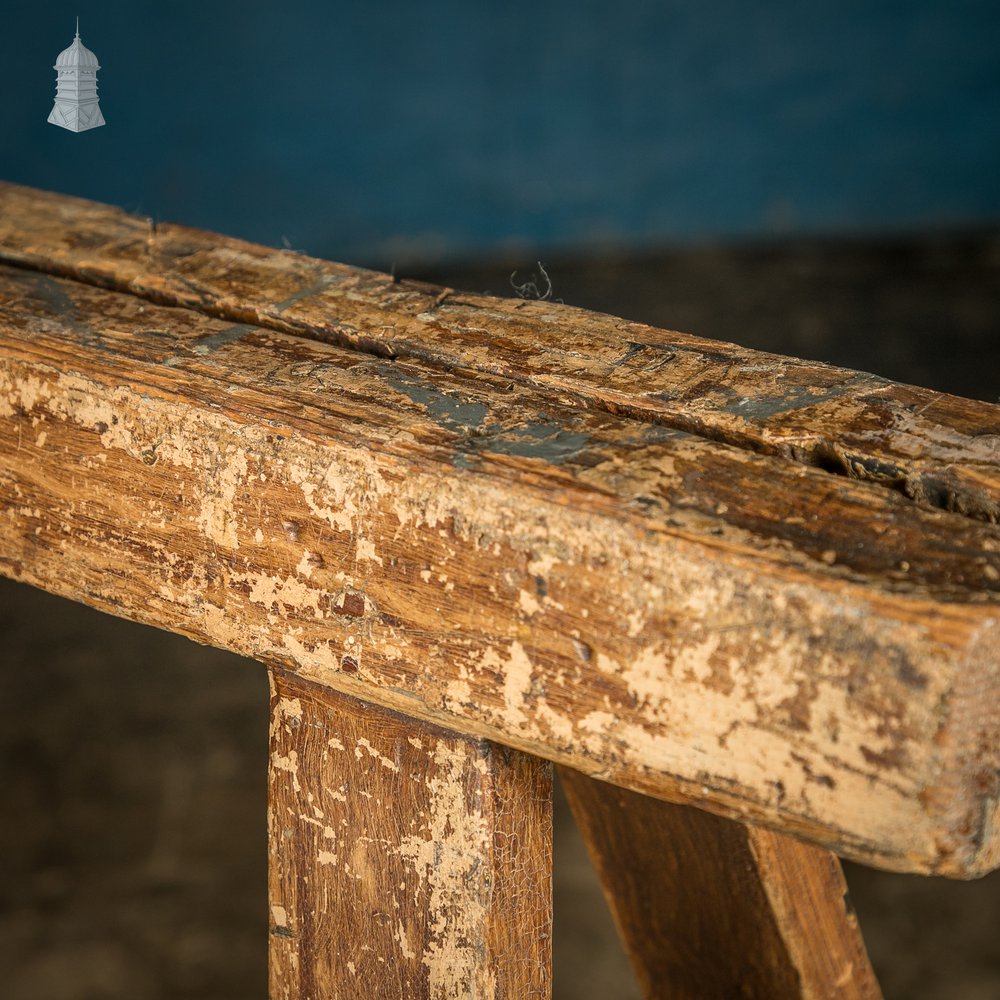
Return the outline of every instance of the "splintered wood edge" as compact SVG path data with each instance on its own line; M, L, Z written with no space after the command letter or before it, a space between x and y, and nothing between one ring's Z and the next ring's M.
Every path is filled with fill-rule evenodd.
M643 792L781 829L880 867L970 877L998 864L996 761L999 621L995 596L960 589L946 601L870 577L846 578L822 559L804 563L741 535L727 537L724 519L666 524L629 506L614 475L634 428L605 415L567 411L550 421L602 421L605 456L595 464L489 453L475 469L454 463L455 438L397 390L398 403L376 370L356 370L338 349L274 335L247 345L225 324L69 282L55 287L55 315L8 291L0 331L0 553L2 572L93 606L294 670L318 682L463 732L483 736ZM832 512L842 491L868 497L857 530L891 497L886 491L802 469ZM997 529L895 499L899 523L928 517L990 535ZM667 462L641 470L643 495L669 487L672 470ZM782 462L742 455L769 466L767 476L790 474ZM330 391L354 372L355 394Z
M104 205L9 184L0 184L0 260L66 276L226 318L329 341L384 357L412 357L448 371L471 370L558 393L564 401L658 423L891 488L920 503L993 522L1000 518L1000 406L964 399L833 366L754 351L547 302L514 301L438 288L179 226L160 224Z

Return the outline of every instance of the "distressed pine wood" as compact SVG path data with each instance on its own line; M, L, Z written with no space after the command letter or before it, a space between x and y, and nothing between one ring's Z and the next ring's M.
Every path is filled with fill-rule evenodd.
M837 367L751 350L547 302L512 301L427 285L175 225L163 224L112 207L0 182L0 260L65 275L220 317L329 341L385 357L416 358L443 370L484 373L559 395L564 402L624 414L885 485L925 504L996 522L1000 516L1000 417L995 407Z
M485 736L637 790L789 831L859 860L901 870L976 876L1000 862L996 824L1000 535L995 524L913 502L899 491L588 405L569 404L539 384L344 347L87 285L111 279L80 264L77 282L60 279L25 266L0 271L0 570L38 586L299 672L323 684L468 734ZM107 265L109 250L76 202L65 201L63 242ZM954 468L980 470L980 441L938 427L926 454L948 451ZM963 401L987 428L1000 408ZM487 337L499 349L511 335L500 316Z
M565 767L558 773L602 884L610 907L646 998L669 1000L878 1000L882 997L853 912L846 900L846 884L836 856L782 835L715 816L693 807L662 802L595 780Z
M275 669L270 672L272 689L269 785L270 998L294 1000L353 1000L359 996L406 1000L522 1000L551 997L552 849L551 765L521 753L414 721Z

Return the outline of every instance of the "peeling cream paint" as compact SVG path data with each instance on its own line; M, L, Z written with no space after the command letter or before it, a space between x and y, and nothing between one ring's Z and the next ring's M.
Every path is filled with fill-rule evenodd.
M356 541L356 549L355 556L358 561L373 561L381 565L383 564L382 557L376 553L375 544L373 540L369 538L358 537Z
M522 589L519 593L519 606L526 616L530 616L542 610L542 606L533 595L527 591Z
M302 719L302 709L300 700L296 698L291 699L282 697L279 701L277 710L283 718L294 718L300 720Z
M635 637L639 635L645 626L645 616L642 609L636 608L627 615L627 619L629 624L628 633L629 637Z
M231 579L237 583L247 583L250 588L248 600L269 610L276 604L285 612L309 608L317 619L323 618L323 613L319 607L320 591L293 577L283 579L260 573L234 574Z
M539 698L535 706L534 713L540 722L549 729L560 745L570 745L574 742L575 730L573 723L569 717L556 711L550 706L545 698Z
M397 923L395 938L400 948L400 953L404 959L410 960L417 957L416 951L411 947L409 937L401 919Z
M470 890L483 878L482 861L487 856L490 833L484 814L467 809L464 790L466 754L453 750L443 741L438 741L431 752L434 768L428 786L429 804L422 831L402 839L397 850L412 867L416 880L429 888L428 912L432 917L422 962L429 970L429 996L435 1000L448 1000L476 996L490 997L478 981L481 967L479 943L487 914L483 894Z
M452 559L465 546L476 545L485 573L500 581L500 567L525 565L529 574L547 579L556 564L576 567L569 615L552 623L564 633L589 616L602 625L590 662L610 685L612 701L579 719L574 676L546 650L528 652L520 638L496 634L477 647L426 639L419 670L407 666L407 628L371 624L365 643L364 683L408 691L394 702L402 710L452 711L454 717L542 752L565 748L616 770L711 781L768 810L827 824L833 830L890 844L898 857L935 855L930 832L938 821L920 804L920 779L939 768L932 741L941 723L932 710L951 690L946 671L933 671L918 697L885 671L855 674L861 692L848 697L842 663L818 658L805 641L808 627L828 639L838 629L852 632L841 656L858 668L857 639L882 649L888 629L901 650L920 664L935 662L935 642L956 642L982 615L977 609L930 604L935 630L898 620L907 598L821 577L783 562L771 578L767 560L756 553L726 552L726 573L705 572L710 545L667 534L650 542L630 523L540 502L528 511L511 510L509 483L444 479L437 469L404 468L394 457L333 442L287 439L274 443L262 427L236 424L217 411L179 411L175 403L120 387L108 390L71 373L11 380L0 367L0 416L44 406L49 415L98 431L105 454L88 456L79 468L119 452L135 460L170 464L188 491L176 527L195 531L212 546L231 552L264 534L249 514L259 461L303 495L300 517L307 530L348 534L330 542L372 563L380 533L361 534L390 512L398 523L396 544L417 552L433 532L434 544ZM183 577L169 570L155 585L160 600L180 610L213 641L251 656L290 655L304 674L325 683L343 684L340 649L348 641L348 626L321 612L324 594L301 561L292 576L225 569L228 584L246 586L250 595L207 587L204 563ZM525 574L513 572L510 590L493 586L498 613L520 623L542 609ZM904 750L899 766L876 768L860 751L878 755ZM787 720L796 699L811 724L801 733ZM587 571L597 538L606 562ZM374 597L395 596L383 580ZM713 632L697 624L721 620L726 622ZM898 704L901 717L894 721L885 706ZM350 568L349 557L326 578ZM605 626L611 619L624 625L617 633ZM773 790L777 781L785 788L780 802ZM464 608L448 609L461 624ZM841 733L831 750L828 732ZM361 643L350 650L360 664ZM636 642L647 630L655 641ZM836 791L818 780L836 780ZM557 617L546 598L545 614ZM290 769L290 758L273 766Z
M293 788L297 793L301 788L298 777L298 765L297 752L293 750L286 755L276 754L272 754L271 759L271 764L272 768L285 771L291 774L293 779Z
M314 567L310 560L311 555L310 550L304 550L300 561L296 567L296 572L310 580L314 571Z
M461 706L469 704L473 701L474 697L471 685L467 680L461 679L450 682L446 690L446 701L450 704L457 706Z
M580 727L584 732L594 734L599 736L605 734L613 723L617 721L617 717L613 714L609 712L599 711L592 711L585 716L580 722Z
M355 748L355 757L359 759L362 757L362 750L366 751L372 758L377 759L382 766L394 772L398 773L399 767L396 762L384 756L365 738L361 738Z
M526 696L530 690L533 670L533 665L520 641L514 640L509 646L506 658L502 659L493 647L487 647L479 657L478 670L493 673L499 671L504 678L502 687L505 709L505 719L513 727L523 727L529 722L524 709ZM464 693L469 690L469 686L463 682L454 682L449 690Z
M222 450L219 456L220 461L205 488L202 509L196 520L206 537L218 544L233 549L239 549L239 533L233 512L233 502L237 491L247 478L248 467L246 452L241 448Z

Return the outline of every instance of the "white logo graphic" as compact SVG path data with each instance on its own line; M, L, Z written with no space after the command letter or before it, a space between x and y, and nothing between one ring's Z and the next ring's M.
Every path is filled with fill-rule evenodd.
M75 132L79 132L104 125L105 121L99 106L97 92L97 72L100 68L96 55L82 44L79 33L79 19L77 18L76 35L71 45L59 54L54 68L57 73L57 92L53 108L48 118L48 122Z

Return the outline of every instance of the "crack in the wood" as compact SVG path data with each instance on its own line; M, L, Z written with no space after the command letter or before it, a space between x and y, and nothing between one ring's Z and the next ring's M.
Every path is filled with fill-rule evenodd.
M642 406L642 398L619 402L589 394L586 387L562 387L558 393L536 382L530 374L506 369L501 373L484 364L481 368L466 367L414 342L395 347L367 336L347 322L325 329L269 314L270 309L280 313L290 305L338 282L333 274L313 283L279 303L236 308L231 303L173 270L167 274L197 295L196 305L166 288L136 288L132 283L77 266L12 258L0 246L0 264L126 294L164 306L189 309L211 317L325 343L362 354L395 360L409 357L455 376L503 375L532 390L543 400L554 399L592 411L607 413L646 424L655 424L755 453L768 455L821 470L830 474L900 493L913 503L971 519L995 523L1000 522L1000 499L957 490L926 474L910 473L870 455L848 452L836 441L823 436L807 444L767 442L729 428L711 428L701 418ZM629 341L625 354L612 365L623 365L645 349L667 351L655 364L655 369L675 358L677 353L660 346ZM432 309L449 300L458 306L460 300L450 299L452 289L439 288ZM794 401L792 405L804 405L827 398L828 392ZM849 382L876 377L854 372ZM919 414L941 398L940 393L921 408ZM777 413L788 407L775 403ZM755 405L759 409L768 403L762 400Z

